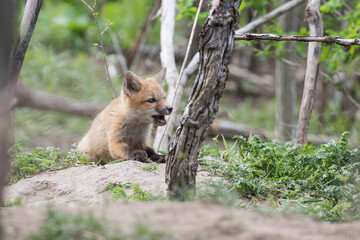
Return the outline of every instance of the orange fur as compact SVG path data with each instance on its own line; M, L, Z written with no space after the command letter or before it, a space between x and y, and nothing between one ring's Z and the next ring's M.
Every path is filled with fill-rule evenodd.
M142 161L149 161L148 158L155 161L160 159L160 155L157 155L154 150L147 145L146 140L152 123L161 126L167 124L163 116L170 114L172 109L166 101L164 92L160 84L163 81L166 74L166 67L155 76L142 80L131 72L126 72L121 92L119 97L111 102L105 109L96 116L89 130L79 143L78 148L79 152L85 152L91 161L103 163L117 159L132 159Z

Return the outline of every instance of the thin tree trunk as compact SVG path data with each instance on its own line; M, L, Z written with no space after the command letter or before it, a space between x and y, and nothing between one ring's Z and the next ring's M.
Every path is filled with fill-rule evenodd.
M200 48L200 56L198 73L193 84L192 91L185 109L180 123L169 147L168 153L166 156L166 181L168 185L169 195L173 197L183 199L186 190L194 188L198 164L197 159L201 144L204 139L206 131L215 118L219 104L219 100L223 92L228 72L227 67L233 47L233 40L234 32L238 17L238 10L242 0L218 0L212 3L208 18L204 25L201 33Z
M13 95L16 83L20 72L27 48L31 38L37 19L42 1L40 0L28 0L26 4L20 28L20 33L14 47L11 52L13 31L15 21L13 1L0 1L0 81L0 197L1 197L3 187L6 183L10 160L8 154L9 144L8 139L11 126L10 121L10 105ZM0 240L1 238L1 231L0 233Z
M160 36L161 44L161 51L160 55L162 66L167 68L166 80L168 85L167 101L171 104L173 99L175 98L176 86L177 81L179 76L176 66L175 60L173 39L174 35L175 21L175 16L176 0L167 0L162 2L161 32ZM168 145L170 139L170 135L174 126L174 118L175 114L173 114L168 117L168 124L164 127L158 127L155 137L153 146L158 150L165 151ZM174 110L173 113L176 113L177 107L173 105Z
M275 70L276 76L275 80L276 84L276 91L275 91L277 103L276 106L276 125L275 136L283 140L288 141L292 139L295 135L295 116L296 96L296 89L295 68L285 63L279 59L275 61ZM297 13L296 8L286 14L281 16L279 22L284 32L289 32L297 30ZM294 61L295 53L293 50L286 52L284 57L289 60ZM287 49L294 49L294 42L287 42L285 46ZM285 4L288 0L281 0L281 5Z
M321 52L321 43L317 42L310 42L308 48L308 52L307 65L305 79L303 96L300 109L298 126L297 130L296 139L296 144L305 144L307 140L308 127L313 106L315 95L315 90L319 67L319 60ZM321 16L319 9L320 4L320 0L309 0L308 4L305 10L306 18L308 22L311 36L323 36L323 24Z
M2 199L2 190L6 183L9 165L10 160L8 154L9 144L8 139L10 126L10 103L12 96L12 79L9 74L10 61L9 61L13 38L14 33L13 31L15 22L13 1L0 1L0 71L0 199ZM2 223L0 218L0 239L2 239L2 232L1 225Z

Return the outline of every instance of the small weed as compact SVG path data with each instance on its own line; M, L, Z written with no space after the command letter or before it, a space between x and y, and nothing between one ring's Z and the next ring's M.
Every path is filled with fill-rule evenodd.
M156 164L157 163L151 163L153 164L149 164L142 166L138 166L141 168L147 171L151 172L157 170L158 168Z

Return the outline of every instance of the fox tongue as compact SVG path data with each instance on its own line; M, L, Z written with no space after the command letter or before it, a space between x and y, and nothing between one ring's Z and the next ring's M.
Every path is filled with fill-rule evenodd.
M162 126L166 125L167 121L166 122L165 118L163 118L159 117L158 119L157 117L156 123L157 121L157 125Z

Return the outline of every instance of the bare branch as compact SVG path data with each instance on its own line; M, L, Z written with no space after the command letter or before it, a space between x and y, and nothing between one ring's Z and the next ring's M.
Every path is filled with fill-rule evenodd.
M33 0L25 2L26 4L20 28L20 32L16 43L13 49L11 56L11 68L10 66L11 76L15 79L14 84L17 80L25 57L26 52L32 36L37 20L40 10L42 4L42 0Z
M114 32L110 31L110 35L112 39L113 45L116 53L116 57L117 57L121 67L122 72L124 75L127 70L128 72L128 67L124 56L119 45L119 40L118 42L117 36Z
M300 5L306 2L303 0L293 0L284 4L265 15L251 22L243 27L236 30L235 33L237 35L244 33L246 33L252 31L263 24L270 21L275 18L283 14Z
M94 12L94 9L84 0L80 0L93 12Z
M39 91L32 90L26 86L19 82L15 90L15 97L16 101L12 108L19 107L29 107L38 109L56 111L64 113L73 115L89 117L93 117L105 107L102 105L91 104L86 102L77 101L72 99L69 99Z
M139 58L139 51L143 45L146 40L155 19L154 17L157 13L161 5L160 0L155 0L153 8L150 10L143 25L142 26L139 30L137 36L132 43L127 52L126 57L127 64L131 70L136 65Z
M235 35L234 38L236 40L243 40L247 41L256 40L262 40L283 41L291 41L312 42L316 42L333 43L345 46L356 45L360 45L360 40L359 38L351 39L344 39L339 37L323 36L310 36L290 35L286 35L264 34L265 33L260 34L246 33L247 34L239 35Z

